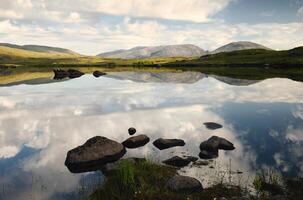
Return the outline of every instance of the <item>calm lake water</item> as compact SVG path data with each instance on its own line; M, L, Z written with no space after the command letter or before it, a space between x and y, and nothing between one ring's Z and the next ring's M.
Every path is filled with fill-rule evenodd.
M204 186L218 180L218 174L228 170L234 172L240 171L244 174L234 173L233 177L226 177L236 182L253 177L256 172L262 168L274 168L288 176L303 176L303 83L290 80L277 78L260 81L251 81L204 75L200 73L167 73L159 74L127 72L123 73L111 73L104 77L96 78L91 75L86 75L81 78L58 82L47 81L48 83L38 85L36 81L23 84L0 87L0 199L22 200L27 199L76 199L81 196L83 187L92 189L104 179L101 173L71 174L64 165L67 151L82 144L91 137L99 135L121 142L129 137L127 129L136 126L138 133L147 135L152 139L149 144L138 149L128 150L127 157L146 157L156 162L178 155L188 155L197 156L199 152L199 144L213 135L224 137L234 143L236 150L229 152L220 151L219 158L207 166L190 166L182 169L180 173L195 177L201 180ZM160 151L153 148L152 141L160 137L184 139L187 146ZM202 123L211 121L222 124L224 128L213 131L206 129Z

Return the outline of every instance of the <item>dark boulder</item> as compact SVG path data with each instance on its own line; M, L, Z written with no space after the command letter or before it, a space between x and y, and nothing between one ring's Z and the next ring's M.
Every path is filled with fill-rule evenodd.
M186 143L182 140L178 139L166 139L160 138L156 140L153 143L154 146L160 150L166 149L179 146L184 146L185 144Z
M204 150L210 151L215 150L234 150L235 148L233 144L227 140L223 138L215 136L213 136L206 141L205 141L200 144L200 149L201 151Z
M132 127L128 129L129 136L130 135L134 135L136 133L136 129Z
M164 164L176 167L184 167L188 165L188 164L192 162L192 160L187 158L182 158L178 156L175 156L171 158L163 161Z
M170 178L166 184L166 188L167 188L172 191L177 192L183 192L188 193L201 192L203 189L202 184L196 179L191 177L185 176L176 175L171 178Z
M141 147L147 144L150 140L150 138L148 136L144 135L137 135L139 136L135 136L130 138L126 140L122 143L126 148L130 148L131 149Z
M68 77L69 75L69 73L67 71L59 69L55 69L53 70L54 74L54 79L56 80L60 80Z
M67 71L69 75L67 76L72 79L74 78L78 78L84 75L84 73L80 71L72 69L70 69Z
M199 157L202 159L206 159L205 160L209 159L213 159L218 158L219 155L218 150L203 150L199 153Z
M205 127L211 130L215 130L218 129L223 128L223 126L217 123L211 122L208 122L204 123Z
M98 71L94 71L93 74L93 76L97 78L102 76L106 75L106 73Z
M98 136L90 139L82 145L76 148L69 151L66 158L65 163L66 167L73 173L78 173L94 171L98 170L104 165L108 163L112 163L120 159L126 152L126 151L123 145L115 141L106 138L104 137Z

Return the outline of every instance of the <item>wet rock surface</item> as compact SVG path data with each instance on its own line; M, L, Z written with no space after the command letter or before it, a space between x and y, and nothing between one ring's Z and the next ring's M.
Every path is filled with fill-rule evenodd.
M223 126L217 123L213 122L208 122L204 123L204 124L207 129L214 130L223 128Z
M184 146L185 144L185 142L183 140L179 139L166 139L160 138L156 140L153 143L154 146L160 150L162 150L174 147L180 146Z
M90 139L82 145L76 148L69 151L66 158L65 163L66 167L73 173L79 173L86 172L95 171L101 168L104 164L112 163L120 159L126 152L125 147L121 144L117 142L101 136L97 136Z
M191 177L185 176L176 175L171 178L170 178L166 184L166 188L167 188L170 190L177 192L186 192L190 193L199 192L203 190L202 184L196 179Z
M213 136L206 141L205 141L200 144L200 150L212 151L217 150L234 150L235 148L233 144L229 141L223 138L215 136Z
M144 146L148 143L149 143L150 139L148 136L144 135L139 135L137 136L136 136L129 138L122 143L126 148L128 148L132 149Z

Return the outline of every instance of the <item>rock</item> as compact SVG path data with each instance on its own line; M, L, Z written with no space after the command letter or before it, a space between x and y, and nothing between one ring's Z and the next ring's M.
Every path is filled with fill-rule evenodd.
M213 159L218 158L218 150L210 150L212 151L208 150L203 150L199 153L199 157L202 159Z
M235 148L233 144L227 140L223 138L215 136L213 136L206 141L205 141L200 144L200 148L201 152L203 150L211 151L220 150L234 150Z
M183 167L187 166L190 162L193 162L190 159L182 158L178 156L175 156L171 158L163 161L164 164L176 167Z
M66 167L73 173L79 173L86 172L95 171L101 168L105 164L114 162L120 159L126 152L125 147L121 144L117 142L101 136L97 136L90 139L81 146L78 147L69 151L66 158L65 163Z
M53 71L55 75L54 78L54 79L59 80L69 77L67 78L76 78L80 77L85 74L77 70L70 69L66 71L61 69L54 69Z
M170 190L177 192L183 192L190 193L199 192L203 190L202 184L196 179L191 177L185 176L176 175L171 178L170 178L166 184L166 188L167 188Z
M97 78L102 76L106 75L106 73L98 71L94 71L93 74L93 76Z
M160 150L166 149L178 146L184 146L185 144L186 143L182 140L178 139L166 139L160 138L156 140L153 143L154 146Z
M128 129L129 136L130 135L134 135L136 133L136 129L132 127Z
M69 75L67 76L72 79L73 78L77 78L82 76L83 74L84 76L84 73L77 70L71 69L70 69L67 71Z
M68 77L69 75L69 73L67 71L59 69L55 69L53 70L54 74L54 79L56 80L60 80Z
M132 137L126 140L122 143L126 148L130 148L131 149L141 147L147 144L150 140L148 136L144 135L137 135L139 136Z
M207 122L203 124L207 127L205 128L207 128L211 130L215 130L218 129L223 128L223 126L217 123L211 122Z

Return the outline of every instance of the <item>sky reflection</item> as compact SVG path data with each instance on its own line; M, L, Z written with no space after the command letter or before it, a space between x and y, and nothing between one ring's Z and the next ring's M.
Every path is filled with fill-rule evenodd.
M190 84L169 82L150 82L142 83L115 77L104 77L96 79L88 74L81 78L63 82L38 85L22 85L0 88L0 184L8 188L2 196L13 199L22 199L26 196L33 196L37 199L65 199L66 195L76 191L80 181L83 176L70 174L64 165L65 156L68 150L82 144L91 137L101 135L121 142L128 138L127 129L132 126L136 127L139 133L146 134L151 137L152 141L160 137L185 139L186 147L179 147L160 152L153 147L151 143L137 150L129 150L126 156L145 156L157 161L182 153L188 155L198 155L200 143L212 135L217 135L231 140L236 145L236 150L232 152L220 152L220 157L214 164L225 168L232 160L232 169L243 171L244 175L251 176L258 169L265 166L275 167L285 173L296 175L303 175L303 154L301 150L303 145L303 84L286 79L270 79L247 86L234 86L219 81L211 77L201 77L195 82ZM184 168L183 173L201 178L205 186L216 172L206 167L201 169L192 167ZM207 121L213 121L222 124L225 128L214 131L207 130L202 124Z

